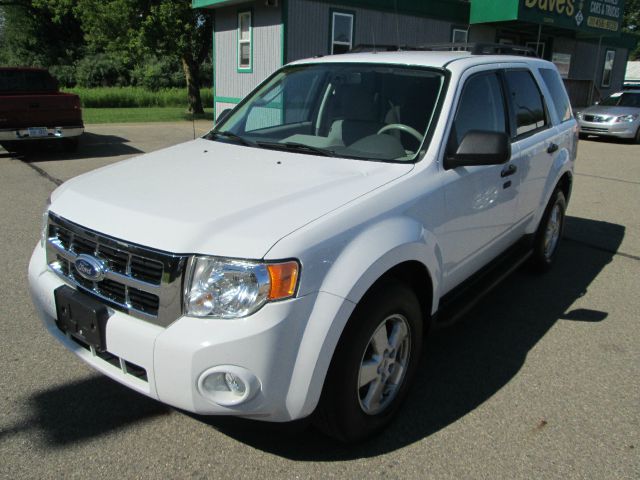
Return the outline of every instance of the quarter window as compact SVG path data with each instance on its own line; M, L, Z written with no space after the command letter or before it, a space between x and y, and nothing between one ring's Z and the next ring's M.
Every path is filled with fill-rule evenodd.
M565 90L561 79L559 75L555 70L542 68L540 71L542 78L550 93L557 113L562 122L566 121L572 118L570 102Z
M499 78L495 72L477 74L466 81L451 130L449 148L453 153L458 147L465 134L472 130L499 132L506 132L506 120L503 96Z
M534 79L529 71L523 70L513 70L505 73L509 94L515 117L516 136L524 135L545 127L547 124L542 96Z
M332 15L331 42L331 54L339 54L348 52L353 46L354 14L334 11Z
M452 31L452 43L467 43L468 35L468 30L464 29L460 29L454 28Z
M252 15L251 11L238 12L238 31L237 36L238 40L238 44L237 48L238 52L238 69L249 71L252 67Z

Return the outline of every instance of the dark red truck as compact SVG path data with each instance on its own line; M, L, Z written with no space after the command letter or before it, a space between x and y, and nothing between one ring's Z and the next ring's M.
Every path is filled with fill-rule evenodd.
M65 150L72 151L77 148L79 136L84 132L80 100L77 95L60 92L56 81L46 69L1 67L0 72L0 143L6 150L17 150L21 145L48 140L60 141Z

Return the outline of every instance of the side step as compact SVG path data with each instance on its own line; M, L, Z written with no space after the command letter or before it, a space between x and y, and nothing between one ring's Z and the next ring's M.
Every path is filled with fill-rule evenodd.
M441 328L449 326L455 323L475 306L485 295L528 260L532 253L532 245L533 235L524 238L461 284L441 298L439 309L432 323L433 328Z

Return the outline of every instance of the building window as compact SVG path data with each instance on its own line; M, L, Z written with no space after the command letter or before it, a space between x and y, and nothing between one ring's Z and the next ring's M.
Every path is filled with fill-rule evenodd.
M615 57L615 50L606 50L605 58L604 62L602 78L601 86L606 88L610 87L613 68Z
M348 52L353 46L354 21L355 15L351 13L332 11L331 34L331 54L339 54Z
M252 70L252 11L244 11L238 13L238 24L237 39L238 43L237 47L238 57L238 71L249 72Z
M468 39L468 30L465 29L453 28L452 33L452 43L467 43Z

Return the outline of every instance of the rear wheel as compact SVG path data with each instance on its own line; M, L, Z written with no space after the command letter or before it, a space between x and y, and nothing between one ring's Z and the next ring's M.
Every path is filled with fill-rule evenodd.
M368 293L356 308L343 333L331 363L316 416L316 425L327 434L346 442L358 441L372 435L388 424L406 395L420 357L422 341L422 318L420 305L413 291L403 284L385 283Z
M534 268L539 271L548 271L556 259L558 249L562 236L564 227L566 207L566 200L562 190L556 189L552 195L550 200L547 206L535 236L533 253L531 263Z

